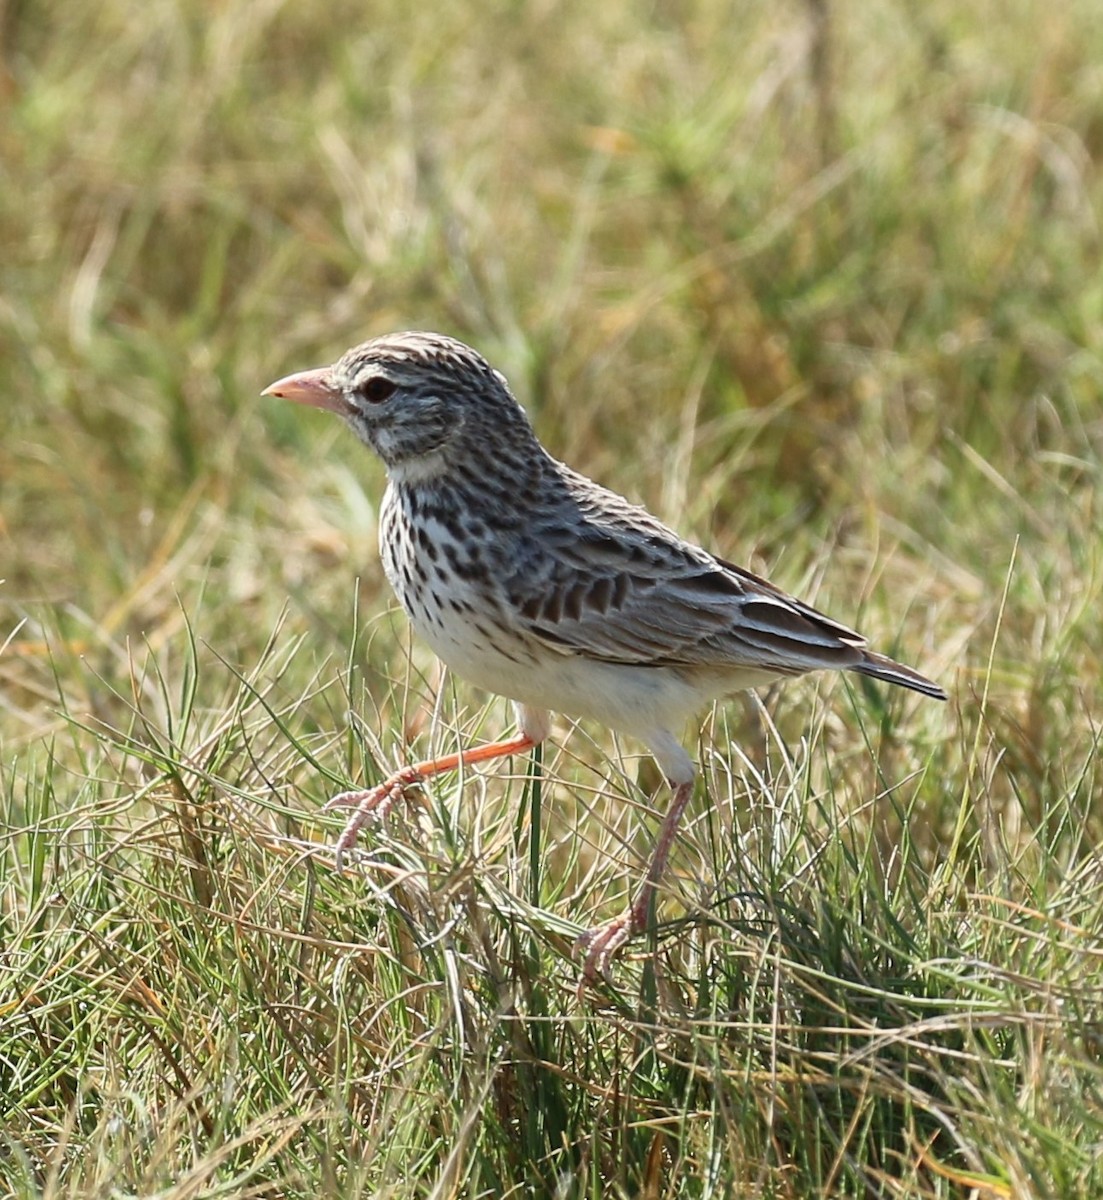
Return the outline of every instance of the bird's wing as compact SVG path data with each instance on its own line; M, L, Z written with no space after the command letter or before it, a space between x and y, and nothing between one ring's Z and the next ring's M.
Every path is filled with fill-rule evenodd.
M732 666L794 675L817 668L854 666L863 659L864 638L758 577L683 541L658 521L606 492L591 512L575 510L570 520L547 519L541 523L502 579L506 607L520 630L563 653L638 666Z

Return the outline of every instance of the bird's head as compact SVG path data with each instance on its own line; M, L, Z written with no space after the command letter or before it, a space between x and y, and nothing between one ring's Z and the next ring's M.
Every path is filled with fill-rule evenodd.
M407 332L378 337L349 350L333 365L289 375L266 388L263 393L336 412L382 460L391 476L402 481L421 481L447 471L458 459L478 459L493 452L494 445L536 444L526 415L509 390L506 380L473 349L454 339L433 333Z

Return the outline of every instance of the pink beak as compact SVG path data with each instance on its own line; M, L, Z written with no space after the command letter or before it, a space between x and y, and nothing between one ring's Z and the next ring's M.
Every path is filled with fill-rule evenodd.
M301 372L287 376L263 389L261 395L280 397L299 403L332 411L345 416L350 408L343 394L334 382L331 367L326 367Z

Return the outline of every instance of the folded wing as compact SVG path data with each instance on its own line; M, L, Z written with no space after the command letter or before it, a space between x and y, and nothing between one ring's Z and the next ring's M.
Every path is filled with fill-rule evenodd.
M850 669L944 699L944 692L920 674L865 649L865 638L752 573L683 541L651 516L617 498L625 513L610 513L609 503L583 521L558 522L550 517L523 546L503 581L507 608L522 632L563 653L643 667L727 667L794 675L817 669Z

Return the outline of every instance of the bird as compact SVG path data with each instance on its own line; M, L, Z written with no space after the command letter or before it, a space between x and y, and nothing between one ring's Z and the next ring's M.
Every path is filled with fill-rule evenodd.
M691 797L696 769L678 734L707 704L733 694L820 669L847 670L945 701L945 690L917 671L868 648L865 638L765 580L683 538L647 511L554 458L544 447L505 378L475 349L443 333L408 331L375 337L349 350L331 365L289 374L261 393L335 412L382 462L388 481L379 510L378 537L384 572L414 630L458 677L514 703L518 731L513 736L405 767L375 786L340 793L326 807L353 810L336 845L339 865L368 819L383 819L405 789L443 771L529 751L549 737L552 712L595 721L646 745L673 791L646 871L625 912L581 935L582 985L608 976L612 959L632 937L646 929L682 816Z

